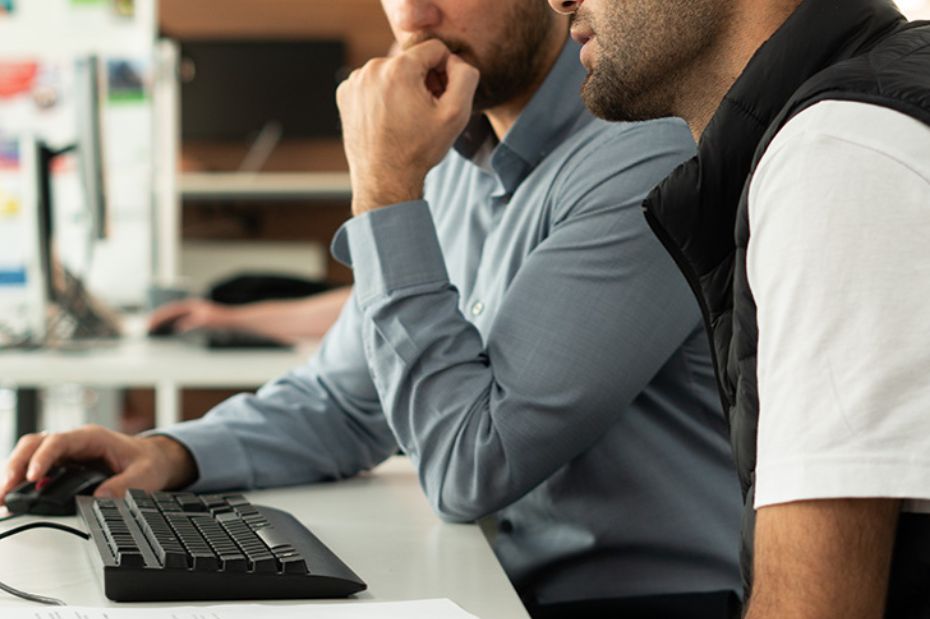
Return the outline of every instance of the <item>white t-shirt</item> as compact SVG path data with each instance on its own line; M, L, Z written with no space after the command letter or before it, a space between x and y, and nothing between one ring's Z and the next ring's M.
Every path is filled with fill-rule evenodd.
M758 381L760 412L755 507L801 500L836 498L902 498L906 511L930 511L930 127L896 111L860 103L822 102L798 115L776 137L760 164L749 191L750 241L748 252L748 280L758 306Z

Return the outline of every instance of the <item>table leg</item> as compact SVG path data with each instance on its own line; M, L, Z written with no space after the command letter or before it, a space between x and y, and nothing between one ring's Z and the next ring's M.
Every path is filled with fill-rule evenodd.
M181 419L179 387L176 383L164 381L156 384L155 422L156 428L164 427L179 422Z
M33 433L38 431L39 412L39 404L38 389L34 388L16 388L16 412L14 433L15 433L14 439L18 440L21 437L26 434Z

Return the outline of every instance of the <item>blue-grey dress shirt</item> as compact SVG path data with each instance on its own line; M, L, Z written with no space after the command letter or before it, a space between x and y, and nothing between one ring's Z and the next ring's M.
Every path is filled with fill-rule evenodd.
M502 142L497 143L484 117L478 117L427 180L424 200L392 205L349 220L333 240L334 254L354 268L355 289L340 318L307 364L265 385L256 395L239 395L219 405L204 418L162 431L188 446L200 470L194 490L284 485L347 478L376 465L401 448L410 456L433 508L445 519L468 522L491 514L498 524L495 552L519 589L541 602L739 589L737 565L740 501L698 308L683 278L645 225L639 205L649 190L694 150L684 123L669 119L637 124L609 124L592 118L577 97L584 74L577 60L578 47L570 41L546 80Z

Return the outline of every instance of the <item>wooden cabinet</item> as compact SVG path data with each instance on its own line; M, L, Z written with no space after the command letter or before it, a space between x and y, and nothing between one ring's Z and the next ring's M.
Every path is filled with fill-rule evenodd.
M384 55L394 41L380 2L372 0L159 0L159 25L162 36L180 41L212 39L339 39L346 43L349 68L359 66L372 57ZM182 217L182 240L189 241L251 240L255 241L314 242L325 246L340 223L350 215L347 198L280 199L273 190L265 200L260 194L246 197L222 196L211 198L186 196ZM347 170L340 139L315 140L293 139L280 142L261 170L265 178L274 178L277 173L339 173ZM247 151L247 143L200 141L182 143L182 170L200 174L235 172ZM339 283L351 281L351 273L331 260L327 263L327 279Z
M209 38L310 38L341 39L348 43L349 61L352 66L359 66L372 57L382 55L389 49L393 39L379 2L370 0L160 0L160 25L164 35L180 39Z

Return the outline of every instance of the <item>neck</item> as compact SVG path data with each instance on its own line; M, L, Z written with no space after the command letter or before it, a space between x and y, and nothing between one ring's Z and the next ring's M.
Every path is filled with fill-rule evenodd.
M683 81L679 90L681 97L676 107L679 111L679 115L687 121L696 142L700 139L724 98L744 70L754 54L785 22L803 0L783 0L779 2L768 0L747 0L735 9L729 28L719 37L720 41L706 52L706 57L695 65L699 68L688 75Z
M485 114L498 140L502 141L547 77L558 59L568 37L568 28L566 20L564 28L553 28L543 48L544 57L538 68L538 74L534 83L521 94L496 107L485 110Z

